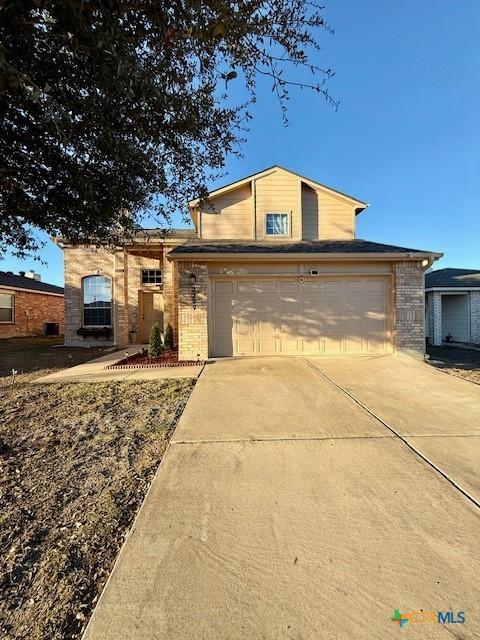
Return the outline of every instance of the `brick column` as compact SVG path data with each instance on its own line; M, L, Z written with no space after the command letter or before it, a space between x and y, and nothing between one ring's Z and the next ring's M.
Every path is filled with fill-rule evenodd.
M480 344L480 291L470 291L470 302L471 324L471 342L476 344Z
M128 258L125 250L115 251L114 262L113 297L114 311L114 345L121 347L128 345L129 341L129 334L127 290L126 284L128 280Z
M432 293L433 317L433 344L437 346L441 346L443 341L442 330L442 297L441 292L435 291Z
M167 255L174 247L163 246L163 253L162 278L163 285L164 307L164 330L171 323L174 333L174 338L175 344L178 344L178 334L177 301L178 294L177 269L175 262L168 260Z
M424 325L425 321L424 280L424 272L420 261L399 262L394 264L395 284L395 323L396 349L418 357L423 357L425 350L425 336Z
M79 253L78 249L73 249L69 247L64 247L64 282L65 318L65 330L64 341L66 346L73 346L80 343L81 338L77 335L77 331L83 324L83 320L82 316L83 312L82 289L82 275L79 268L77 268Z
M178 324L179 346L179 360L208 359L208 270L206 264L189 262L179 262L178 267ZM195 282L191 276L192 272L195 276Z

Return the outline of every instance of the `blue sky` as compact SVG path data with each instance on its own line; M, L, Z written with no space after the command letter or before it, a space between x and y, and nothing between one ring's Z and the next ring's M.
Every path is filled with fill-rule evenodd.
M444 252L445 256L435 267L480 268L480 95L479 91L480 47L480 3L476 0L453 3L446 0L405 0L401 3L382 0L332 0L323 13L335 30L335 35L321 34L322 51L317 60L322 66L334 68L336 75L329 85L332 95L342 102L336 113L318 96L307 91L292 91L289 107L289 127L283 126L279 108L268 86L261 85L242 159L231 158L227 161L225 183L275 164L279 164L369 202L371 206L358 217L357 236L370 240ZM47 282L63 284L62 252L50 242L41 255L47 264L8 258L0 263L0 270L36 269Z

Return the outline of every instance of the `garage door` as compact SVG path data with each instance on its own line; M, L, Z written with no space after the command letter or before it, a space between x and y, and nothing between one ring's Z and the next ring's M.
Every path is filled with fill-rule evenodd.
M358 354L385 353L391 351L388 317L388 280L384 277L340 278L319 278L302 281L298 278L293 279L271 278L245 279L213 279L211 290L210 325L211 357L230 356L314 354Z

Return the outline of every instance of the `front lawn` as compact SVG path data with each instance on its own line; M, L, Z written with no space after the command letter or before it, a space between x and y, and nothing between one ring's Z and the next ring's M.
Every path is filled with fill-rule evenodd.
M123 382L32 385L25 381L51 368L49 360L42 357L43 367L34 362L23 369L36 369L35 374L26 371L13 386L10 377L0 379L0 634L1 639L55 640L79 638L111 569L116 556L156 470L194 385L194 380L184 379L149 382ZM0 359L7 353L0 350Z
M61 369L80 364L106 354L112 349L100 346L91 348L75 347L63 347L63 337L33 337L31 338L22 338L0 339L0 388L6 377L11 375L12 369L17 370L21 380L26 381Z

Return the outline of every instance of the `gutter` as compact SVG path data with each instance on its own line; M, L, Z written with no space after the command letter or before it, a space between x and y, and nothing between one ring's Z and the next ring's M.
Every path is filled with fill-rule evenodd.
M23 288L10 285L0 285L0 291L6 290L11 291L19 291L34 294L52 296L64 298L64 293L60 293L44 291L40 290L30 289Z
M154 249L165 246L179 246L192 239L191 237L180 238L172 236L163 238L156 237L152 237L152 239L136 239L123 245L116 246L114 251L107 247L90 242L84 242L76 244L66 241L62 238L58 238L52 237L52 241L61 249L69 248L92 247L109 253L113 253L116 251L121 251L141 247L147 249L151 248Z
M338 260L346 261L428 261L424 268L428 268L434 261L442 257L443 253L421 252L408 252L400 253L396 252L372 253L279 253L272 252L264 253L237 253L233 252L227 253L187 252L182 251L177 253L173 250L166 257L171 261L189 261L193 260L203 262L234 261L247 261L252 262L277 261L330 262Z

